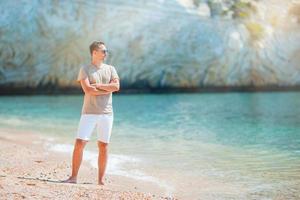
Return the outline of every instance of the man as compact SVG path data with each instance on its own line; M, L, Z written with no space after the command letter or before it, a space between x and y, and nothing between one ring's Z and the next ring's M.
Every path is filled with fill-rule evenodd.
M65 183L76 183L79 168L81 164L84 147L89 140L92 133L95 127L98 135L98 147L99 151L98 162L98 185L104 185L104 175L107 163L108 152L108 144L110 139L113 123L112 93L118 91L119 91L119 77L114 67L103 63L107 55L107 50L105 44L99 41L95 41L90 45L91 63L81 68L78 75L77 81L79 81L84 92L85 93L84 98L83 106L74 148L72 160L72 175L67 180L61 181Z

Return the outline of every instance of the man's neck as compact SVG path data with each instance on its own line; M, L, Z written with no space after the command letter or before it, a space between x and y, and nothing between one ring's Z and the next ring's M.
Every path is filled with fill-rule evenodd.
M103 61L101 60L92 60L92 62L91 63L95 66L99 68L100 68L103 63Z

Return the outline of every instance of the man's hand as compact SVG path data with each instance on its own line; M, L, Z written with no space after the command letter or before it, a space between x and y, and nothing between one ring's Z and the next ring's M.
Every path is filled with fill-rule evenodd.
M102 95L106 95L111 93L110 91L100 90L99 90L95 87L90 84L88 78L85 79L80 81L82 88L86 94L95 95L95 96Z
M114 92L119 91L120 86L119 81L120 80L116 78L116 79L111 80L109 84L94 84L90 85L93 86L100 90L104 90L110 92Z

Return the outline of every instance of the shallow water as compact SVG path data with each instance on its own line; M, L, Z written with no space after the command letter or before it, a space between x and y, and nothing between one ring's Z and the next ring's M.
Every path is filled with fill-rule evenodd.
M110 147L111 156L109 164L108 173L128 176L137 179L154 182L165 188L166 194L187 199L196 199L200 198L213 199L268 199L283 198L296 199L300 197L300 93L294 92L279 92L275 93L224 93L149 95L115 95L113 99L114 109L114 124ZM12 128L35 131L45 135L60 137L72 145L80 116L83 97L79 96L22 96L0 97L0 126L4 128ZM90 144L87 157L95 167L96 145ZM54 150L62 151L67 148L70 153L72 146L53 146ZM94 134L93 140L97 139Z

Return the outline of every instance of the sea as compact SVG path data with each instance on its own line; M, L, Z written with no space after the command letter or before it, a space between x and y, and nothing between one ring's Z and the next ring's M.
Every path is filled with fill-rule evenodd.
M165 191L165 195L182 199L300 199L300 92L232 92L230 93L192 93L164 94L113 94L114 123L109 148L109 158L107 170L107 174L122 176L135 180L155 183ZM83 101L83 95L32 95L30 96L0 96L0 128L32 132L51 138L60 138L59 142L49 139L48 149L52 152L72 153ZM93 167L97 168L97 139L95 131L84 152L84 159L90 162Z

